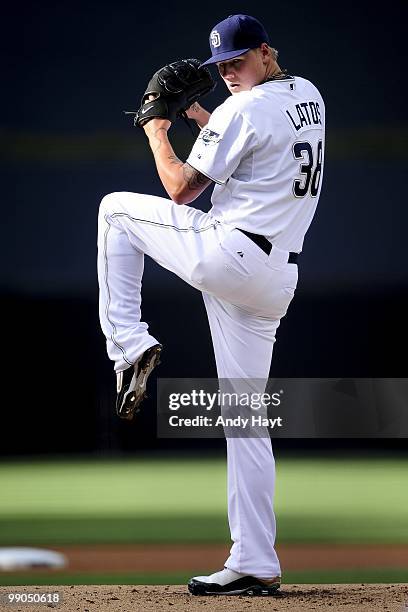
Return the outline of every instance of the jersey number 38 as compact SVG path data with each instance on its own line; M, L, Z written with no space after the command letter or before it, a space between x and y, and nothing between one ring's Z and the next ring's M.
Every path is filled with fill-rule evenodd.
M293 153L296 160L302 160L300 167L300 173L303 178L296 178L293 183L293 192L296 197L305 197L310 192L311 197L316 197L318 193L321 175L322 161L322 141L318 140L315 157L312 146L309 142L296 142L293 147Z

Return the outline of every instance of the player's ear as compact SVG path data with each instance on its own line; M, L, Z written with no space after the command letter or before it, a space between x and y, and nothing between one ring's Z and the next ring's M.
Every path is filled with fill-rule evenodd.
M269 57L269 45L268 47L267 43L262 43L260 47L259 48L259 52L261 56L262 61L265 65L268 61Z

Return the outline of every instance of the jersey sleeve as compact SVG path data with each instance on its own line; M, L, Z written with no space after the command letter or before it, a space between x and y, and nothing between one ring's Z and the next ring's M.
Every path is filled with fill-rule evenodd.
M224 103L213 112L207 125L200 132L187 160L188 164L218 184L224 184L237 168L242 158L250 152L258 143L257 136L254 128L248 121L240 109L234 108L232 104Z

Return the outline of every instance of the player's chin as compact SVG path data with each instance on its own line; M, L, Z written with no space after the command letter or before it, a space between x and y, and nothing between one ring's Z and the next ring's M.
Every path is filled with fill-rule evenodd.
M229 90L232 94L237 93L240 91L243 91L243 86L239 84L231 84L233 85L228 85L228 88Z

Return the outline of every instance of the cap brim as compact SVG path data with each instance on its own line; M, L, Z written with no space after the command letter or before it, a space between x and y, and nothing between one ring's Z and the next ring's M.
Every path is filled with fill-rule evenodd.
M213 56L201 64L200 67L206 65L213 64L227 60L232 59L241 55L249 51L251 48L244 48L246 49L235 50L217 54Z

